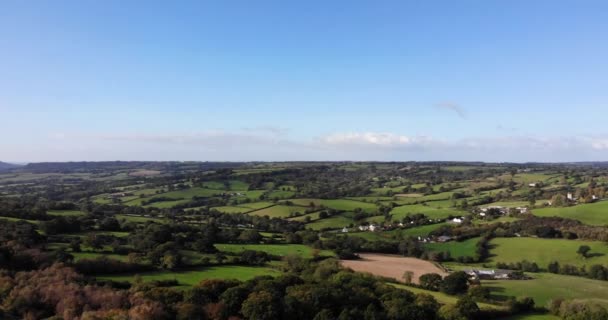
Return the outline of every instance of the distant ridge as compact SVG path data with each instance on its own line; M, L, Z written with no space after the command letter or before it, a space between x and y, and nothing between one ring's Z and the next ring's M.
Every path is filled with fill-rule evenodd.
M0 171L5 170L7 170L21 167L21 165L14 164L10 163L2 162L0 160Z

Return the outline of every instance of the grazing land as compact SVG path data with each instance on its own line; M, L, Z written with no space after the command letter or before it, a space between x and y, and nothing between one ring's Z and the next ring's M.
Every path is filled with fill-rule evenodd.
M177 280L180 286L188 287L199 283L203 280L210 279L234 279L244 281L260 276L275 276L281 274L272 268L238 266L226 266L216 267L206 267L176 271L162 271L123 275L99 276L98 279L105 280L122 281L133 282L138 275L144 281Z
M551 217L553 216L567 218L580 221L589 225L608 226L608 201L595 202L597 203L576 205L576 206L552 208L548 208L534 209L533 211L534 215L547 217Z
M608 165L546 165L435 163L217 163L111 162L85 163L33 164L9 169L0 175L0 261L7 297L16 296L21 288L37 292L29 278L45 277L34 282L63 288L57 281L104 295L120 292L126 306L128 301L155 304L172 317L185 310L207 314L219 305L201 296L201 292L217 292L214 302L228 303L242 296L226 314L244 319L241 307L245 300L271 296L283 313L289 303L308 303L300 299L326 292L343 292L350 297L368 291L365 306L338 299L329 308L337 316L347 307L360 319L370 306L398 305L405 310L412 303L399 299L405 289L426 300L430 296L448 311L465 304L462 297L469 296L481 310L477 317L492 319L494 312L526 319L554 319L533 309L512 309L508 301L531 296L537 306L545 307L550 300L565 298L564 310L578 304L608 306L604 292L608 289L608 242L607 215ZM10 298L0 309L15 318L27 317ZM301 319L313 319L326 307L308 306L300 310L313 310ZM407 271L420 288L403 285ZM486 280L488 272L499 269L501 280ZM450 290L450 281L464 281L464 285ZM420 283L420 276L435 272L443 277L428 276ZM474 279L480 276L482 290ZM554 307L554 314L564 314Z
M578 267L596 264L608 265L608 246L605 242L557 239L523 238L496 238L491 241L492 248L491 251L493 262L518 262L525 260L536 263L541 267L545 269L550 262L557 261L563 264L570 264ZM584 257L577 253L578 248L583 245L591 247L587 257Z

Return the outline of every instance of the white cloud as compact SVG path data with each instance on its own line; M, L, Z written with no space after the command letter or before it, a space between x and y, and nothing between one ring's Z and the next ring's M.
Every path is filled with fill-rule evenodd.
M324 136L317 139L322 144L333 146L370 146L392 148L417 147L434 142L430 138L418 136L413 137L385 132L365 132L361 133L353 132L348 133L336 133Z
M142 133L88 134L65 133L48 135L52 142L40 149L48 148L48 153L60 158L52 159L57 161L78 160L86 156L88 160L120 159L137 160L221 160L236 161L259 160L267 161L282 160L386 160L393 161L416 160L446 160L512 162L541 161L596 161L608 159L608 135L586 136L543 136L519 135L487 137L473 137L458 139L445 139L427 136L413 136L390 132L338 132L314 138L293 139L289 137L285 129L270 127L254 127L234 130L209 130L198 132ZM47 160L31 158L25 154L20 160Z

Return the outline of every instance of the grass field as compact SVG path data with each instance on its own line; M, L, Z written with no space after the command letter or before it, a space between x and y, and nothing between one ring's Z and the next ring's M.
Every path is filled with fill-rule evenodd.
M58 216L65 216L63 217L70 216L82 216L86 214L82 212L77 210L52 210L46 213L49 215Z
M244 207L254 209L260 209L272 206L275 204L271 202L261 201L263 202L258 202L244 203L237 205L240 207Z
M111 259L122 261L127 261L128 257L126 255L110 254L101 253L87 252L69 252L74 256L74 260L77 261L83 259L94 259L102 257L105 257Z
M251 211L254 209L236 206L220 206L219 207L215 207L211 208L214 209L220 212L225 213L246 213Z
M191 286L197 284L206 279L234 279L244 281L251 279L258 276L278 276L280 272L271 268L226 265L224 266L219 266L203 267L186 270L174 271L159 271L142 273L138 273L144 281L165 280L177 280L180 286ZM129 282L134 280L135 274L126 274L124 275L98 276L97 279L104 279L116 281L127 281Z
M304 215L306 208L298 206L293 206L278 205L270 207L254 211L249 213L251 215L264 216L268 216L271 218L288 218L292 214L299 213Z
M454 216L461 216L468 213L463 211L455 209L449 209L432 206L434 205L431 201L428 205L408 205L396 207L391 211L392 219L399 221L409 214L411 215L419 213L423 214L431 219L442 219L446 218L451 215Z
M420 294L420 293L432 295L439 303L444 304L456 304L459 298L458 296L452 296L439 292L427 290L422 289L394 283L390 283L388 284L397 288L405 290L410 291L416 294ZM485 303L477 303L480 308L485 310L492 309L498 309L501 307Z
M608 245L602 242L596 241L567 240L561 239L521 238L495 238L490 242L493 247L491 250L491 262L518 262L525 259L532 262L536 262L541 268L546 268L549 263L555 260L562 264L569 264L577 266L599 264L608 265ZM588 245L592 250L588 253L593 257L585 258L579 256L576 252L580 245Z
M359 208L366 212L373 212L377 210L377 206L372 203L358 201L345 199L295 199L291 200L294 204L304 206L308 206L311 202L318 206L322 205L328 208L345 211L352 211Z
M135 216L119 214L118 214L114 216L118 219L124 219L129 222L141 223L145 223L149 221L159 223L168 223L168 219L155 218L151 217Z
M361 237L371 241L383 240L388 241L397 241L409 237L418 237L418 236L422 237L426 236L431 232L448 223L440 223L438 224L426 225L412 228L391 230L392 231L374 232L363 232L349 233L349 236Z
M306 227L314 230L331 229L340 229L348 226L354 222L352 218L351 218L346 214L338 215L306 224Z
M464 241L458 242L454 241L442 243L429 243L424 245L428 250L433 251L449 251L452 257L454 258L462 256L468 256L472 257L475 256L476 245L480 238L472 238Z
M577 277L545 273L535 273L530 275L535 279L529 280L496 280L482 281L483 285L489 287L496 298L503 299L509 296L523 297L527 296L533 298L538 306L546 306L549 301L554 298L577 299L582 299L588 301L593 301L608 307L608 282Z
M247 250L251 250L262 251L275 256L286 256L292 254L296 254L306 258L312 258L315 249L304 245L294 244L288 244L284 245L280 244L216 244L215 247L221 251L237 253ZM326 250L319 251L319 255L324 256L336 256L333 252Z
M273 199L277 198L280 199L284 199L289 198L294 196L295 192L291 191L287 191L277 190L275 191L269 192L267 195L268 199Z
M608 201L601 201L595 203L578 205L570 207L533 209L532 214L539 216L555 216L577 220L589 225L608 225Z

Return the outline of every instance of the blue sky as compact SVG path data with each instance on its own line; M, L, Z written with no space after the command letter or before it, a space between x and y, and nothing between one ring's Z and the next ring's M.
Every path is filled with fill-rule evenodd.
M132 160L452 160L511 161L571 161L608 160L608 41L608 1L223 1L0 1L0 161Z

